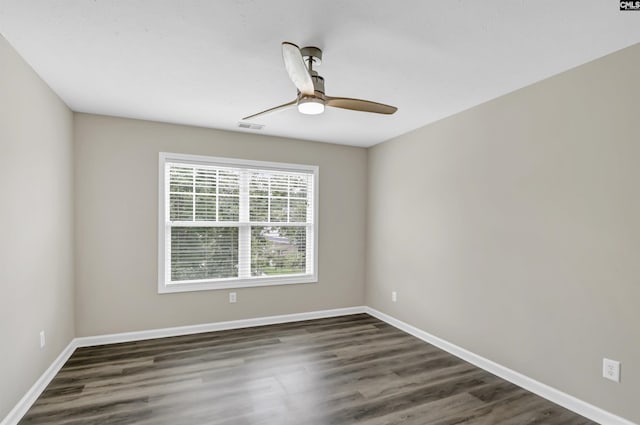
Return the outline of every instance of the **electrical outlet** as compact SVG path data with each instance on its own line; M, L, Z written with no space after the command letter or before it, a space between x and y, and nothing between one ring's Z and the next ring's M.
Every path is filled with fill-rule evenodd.
M230 292L229 295L229 303L236 303L237 301L237 293L235 292Z
M611 359L603 358L603 377L607 379L611 380L615 382L620 382L620 362Z
M391 296L392 302L397 302L397 293L396 291L392 291Z
M40 335L40 348L44 348L44 347L46 343L45 334L45 330L41 331L39 335Z

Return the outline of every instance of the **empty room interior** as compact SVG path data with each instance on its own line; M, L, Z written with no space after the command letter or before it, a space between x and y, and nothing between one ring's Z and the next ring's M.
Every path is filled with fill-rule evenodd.
M313 2L308 0L218 1L0 0L0 425L39 424L347 425L640 424L640 2L607 0L371 1Z

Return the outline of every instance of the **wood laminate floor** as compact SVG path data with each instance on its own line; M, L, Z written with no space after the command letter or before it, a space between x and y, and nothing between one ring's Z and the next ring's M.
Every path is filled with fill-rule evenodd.
M70 425L74 424L217 425L343 425L347 424L374 425L530 424L573 425L594 423L501 379L365 314L333 318L77 349L19 424Z

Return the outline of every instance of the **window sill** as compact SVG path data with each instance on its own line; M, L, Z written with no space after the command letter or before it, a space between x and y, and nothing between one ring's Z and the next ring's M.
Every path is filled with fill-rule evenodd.
M160 282L158 288L158 294L176 293L209 290L244 288L272 286L295 284L317 283L318 279L316 275L305 275L301 276L281 277L253 279L205 281L181 283L171 283L167 284Z

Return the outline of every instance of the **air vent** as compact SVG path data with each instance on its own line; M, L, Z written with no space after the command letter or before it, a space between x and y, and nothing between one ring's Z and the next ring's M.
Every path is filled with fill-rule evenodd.
M245 122L239 122L238 125L239 129L240 128L255 130L259 130L263 129L264 125L251 123Z

